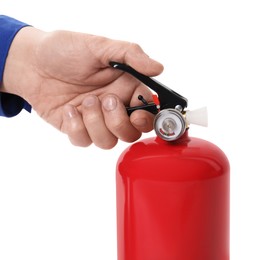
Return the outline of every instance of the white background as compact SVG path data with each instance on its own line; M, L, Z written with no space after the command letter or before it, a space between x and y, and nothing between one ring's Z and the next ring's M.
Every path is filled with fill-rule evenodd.
M64 1L46 0L42 1L20 0L0 0L0 13L9 15L47 31L64 29L102 35L107 37L139 43L148 54L165 65L164 73L156 78L189 99L189 110L207 105L209 113L209 128L191 127L190 134L213 142L223 150L229 158L231 166L231 260L259 260L259 181L258 126L259 46L259 9L256 1L222 0L213 1L203 0L170 1L138 0L125 1L113 0L82 0ZM117 158L128 145L121 142L112 151L104 151L92 146L84 149L73 147L65 136L47 124L34 113L30 114L24 112L12 119L0 118L0 260L27 259L46 259L50 260L83 259L99 260L104 259L116 259L115 169ZM153 132L142 137L153 136Z

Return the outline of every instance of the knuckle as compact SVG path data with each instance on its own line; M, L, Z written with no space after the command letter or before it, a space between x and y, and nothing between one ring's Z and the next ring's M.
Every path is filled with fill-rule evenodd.
M139 44L135 43L136 42L131 42L130 44L130 48L134 51L138 51L136 52L142 51L142 49Z
M102 143L96 146L98 146L98 147L105 150L109 150L116 146L116 145L118 141L117 137L116 139L108 140L104 140L106 141Z

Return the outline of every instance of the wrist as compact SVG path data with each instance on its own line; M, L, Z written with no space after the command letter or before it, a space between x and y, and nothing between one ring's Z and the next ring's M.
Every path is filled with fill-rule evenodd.
M1 90L1 92L5 92L18 95L26 99L26 92L29 91L30 86L33 86L35 82L35 71L34 62L37 45L44 33L36 28L27 26L21 29L16 35L13 41L9 50L5 65Z

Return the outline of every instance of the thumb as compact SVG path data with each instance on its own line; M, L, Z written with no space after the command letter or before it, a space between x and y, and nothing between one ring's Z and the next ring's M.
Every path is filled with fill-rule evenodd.
M145 75L150 76L156 76L163 72L163 65L159 62L149 57L142 49L139 45L132 43L130 47L126 53L125 54L125 60L124 62L128 65L132 67L139 72Z
M127 64L139 72L145 75L150 76L156 76L162 73L163 69L164 69L162 64L155 60L151 58L146 54L144 53L138 55L134 55L130 53L127 56L126 54L125 63Z
M111 61L117 62L124 63L130 66L139 72L145 75L150 76L156 76L163 72L163 65L159 62L149 57L138 44L129 42L121 41L113 41L112 44L108 44L108 46L113 48L109 48L105 54L106 59L110 59L108 60L108 64Z

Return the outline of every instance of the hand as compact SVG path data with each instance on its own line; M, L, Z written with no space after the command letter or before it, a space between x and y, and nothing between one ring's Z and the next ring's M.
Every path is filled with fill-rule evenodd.
M61 131L67 134L72 144L86 147L93 143L100 148L107 149L114 147L119 139L128 142L132 142L138 139L142 132L147 132L153 129L153 115L143 110L136 111L129 117L126 112L125 106L132 106L139 105L138 95L142 95L148 101L152 101L152 96L150 90L133 77L110 67L108 62L113 61L125 63L131 66L140 72L149 76L155 76L162 72L163 66L159 63L149 58L138 45L130 43L87 34L66 31L44 32L32 27L24 27L16 36L10 49L5 68L2 91L19 95L29 102L34 110L45 120Z

